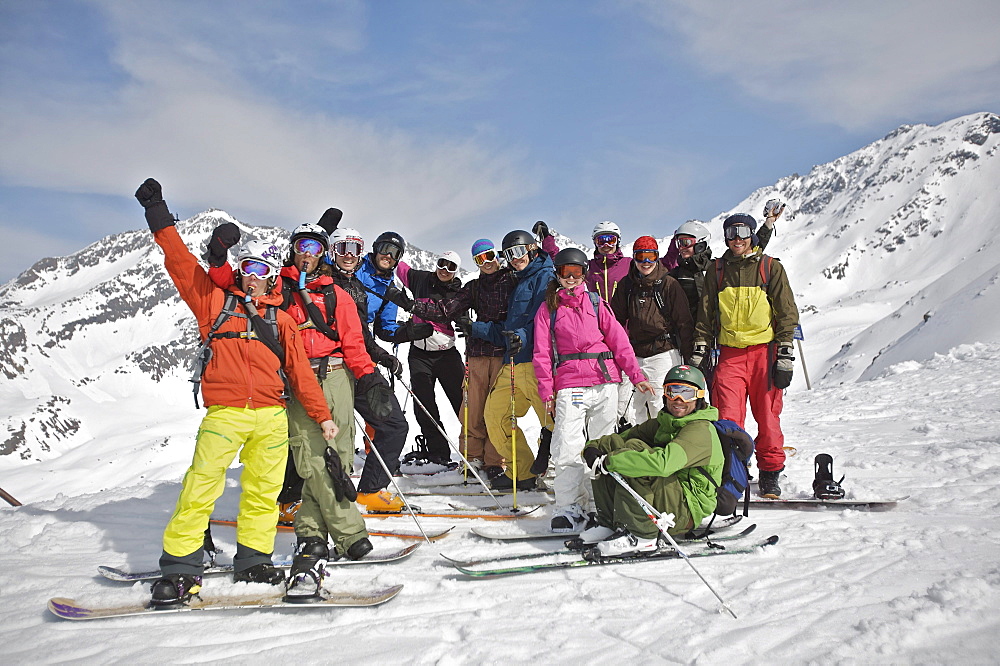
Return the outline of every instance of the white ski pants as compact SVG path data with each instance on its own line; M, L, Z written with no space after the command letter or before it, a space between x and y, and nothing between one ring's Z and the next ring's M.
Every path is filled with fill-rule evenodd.
M553 486L557 511L577 503L586 510L590 495L590 485L585 476L586 467L581 456L582 451L587 441L611 434L615 431L618 383L608 383L595 386L578 388L565 388L558 391L555 398L555 421L551 443L551 460L554 471Z
M672 367L682 364L683 360L678 350L673 349L645 358L637 358L641 369L654 389L654 394L645 393L637 390L629 383L623 384L631 396L631 404L625 418L633 425L639 425L650 419L655 417L662 408L663 388L663 380L667 373Z

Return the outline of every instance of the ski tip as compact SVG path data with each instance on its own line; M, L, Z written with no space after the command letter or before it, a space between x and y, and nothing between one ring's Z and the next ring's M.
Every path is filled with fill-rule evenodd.
M778 543L779 539L779 535L772 535L768 537L762 545L773 545Z
M128 581L129 579L127 572L117 568L101 565L97 567L99 575L105 578L117 581Z

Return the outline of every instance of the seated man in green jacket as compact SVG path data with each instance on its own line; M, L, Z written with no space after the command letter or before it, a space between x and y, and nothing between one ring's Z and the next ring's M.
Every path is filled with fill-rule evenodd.
M584 530L580 537L585 546L596 544L601 556L608 556L657 551L659 530L632 496L607 473L618 472L632 488L660 512L673 515L674 526L668 530L670 534L683 533L693 528L714 511L716 504L716 487L721 481L724 459L720 441L712 421L719 419L718 409L707 405L705 377L699 369L684 364L670 369L664 380L664 409L655 417L620 434L609 435L587 442L583 455L593 480L593 494L597 510L597 525ZM712 476L711 481L699 468Z

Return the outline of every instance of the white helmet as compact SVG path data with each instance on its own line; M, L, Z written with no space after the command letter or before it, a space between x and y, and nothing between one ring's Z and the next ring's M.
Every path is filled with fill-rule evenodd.
M458 273L457 272L461 265L461 258L456 252L448 250L439 255L438 264L443 260L454 264L456 268L454 272Z
M604 234L613 234L621 238L621 233L619 227L614 223L610 221L602 221L595 226L592 235L592 239Z
M260 240L250 240L243 244L240 248L237 255L237 265L240 266L244 260L251 259L265 263L272 268L272 275L276 275L281 269L281 263L282 261L281 252L276 245Z
M305 237L312 238L322 243L324 247L324 251L328 250L329 240L328 235L324 228L318 224L314 223L303 223L293 230L290 240L293 245L298 238Z
M347 227L338 227L330 237L330 252L331 260L334 253L334 249L337 244L343 242L355 242L359 244L357 256L361 258L364 248L364 241L360 233L355 229Z
M711 238L711 233L705 226L694 220L690 220L681 225L674 233L674 236L683 235L691 236L695 238L697 242L708 242Z

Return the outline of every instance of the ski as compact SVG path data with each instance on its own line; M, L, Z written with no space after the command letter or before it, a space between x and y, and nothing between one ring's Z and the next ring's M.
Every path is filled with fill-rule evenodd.
M552 539L560 538L567 539L579 536L579 532L567 532L557 533L547 529L532 531L528 529L519 529L520 526L511 526L510 530L502 530L474 527L470 530L475 535L486 539L502 541L510 541ZM737 515L717 519L713 525L709 534L725 529L742 521L743 515ZM688 534L700 532L704 537L704 530L693 530Z
M564 561L479 570L473 569L459 565L455 565L456 570L467 576L475 578L491 578L539 572L548 570L619 564L634 564L664 560L673 560L682 559L679 553L673 550L667 550L645 555L606 557L592 560L582 558ZM764 540L749 546L720 549L709 549L688 554L688 558L698 558L752 553L764 547L778 543L779 538L776 534Z
M369 530L368 535L373 536L393 538L423 540L425 536L418 532L413 532L390 530ZM437 541L447 536L455 527L451 527L446 529L434 531L427 531L427 538L431 541ZM237 523L235 520L212 518L209 522L214 525L236 527ZM292 531L294 528L292 524L279 522L276 528L280 531Z
M467 507L452 507L457 510L434 512L420 511L414 512L417 517L438 518L467 519L500 520L509 520L523 518L543 507L539 505L527 508L510 509L504 513L494 513L492 509L471 509ZM367 519L377 518L410 517L409 511L396 513L366 513L362 516Z
M404 548L382 554L372 553L359 560L351 560L347 558L327 561L327 566L377 564L397 561L405 558L412 554L421 544L417 543ZM98 566L98 572L107 579L119 582L129 582L161 579L162 575L161 570L154 570L134 572L107 566ZM207 566L201 575L208 576L233 573L233 564ZM289 569L292 563L290 559L273 563L276 568Z
M268 594L250 593L240 596L226 596L215 598L203 598L196 596L186 604L166 607L153 607L147 603L130 603L114 606L102 606L90 607L68 598L53 598L48 601L48 610L58 617L69 620L87 620L148 614L160 614L193 611L266 609L273 608L315 609L335 607L363 607L379 605L393 599L404 586L398 585L366 592L324 592L322 599L309 603L289 603L282 601L284 588Z
M548 556L578 554L579 550L562 549L557 551L539 552L517 555L510 555L468 560L462 560L450 557L441 553L440 556L454 566L469 567L490 563L534 559ZM756 524L749 526L739 533L730 535L710 536L708 543L735 541L750 535L756 528ZM706 535L696 536L693 532L675 539L681 544L686 543L702 543ZM719 547L720 550L726 547Z
M752 508L784 509L809 508L822 506L826 507L883 510L894 508L898 502L906 500L910 496L905 496L893 499L852 499L848 498L838 499L796 498L797 497L773 499L751 496L749 504Z

